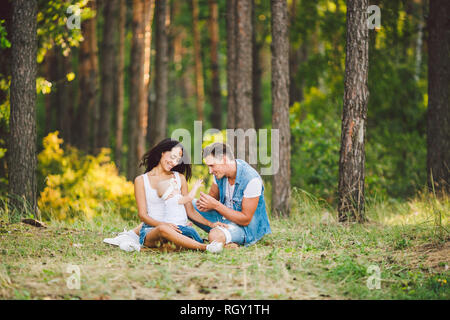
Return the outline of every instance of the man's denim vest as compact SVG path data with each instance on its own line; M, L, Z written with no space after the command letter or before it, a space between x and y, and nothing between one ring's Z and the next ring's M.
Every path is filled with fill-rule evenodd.
M264 186L262 186L262 192L256 209L251 221L248 226L243 226L246 235L245 246L252 245L260 239L266 234L270 234L271 233L264 197ZM234 192L232 197L233 203L233 209L237 211L242 211L242 206L243 194L246 187L250 180L257 177L262 179L256 170L243 160L236 159L237 169ZM220 203L225 204L226 179L224 177L217 181L220 195Z

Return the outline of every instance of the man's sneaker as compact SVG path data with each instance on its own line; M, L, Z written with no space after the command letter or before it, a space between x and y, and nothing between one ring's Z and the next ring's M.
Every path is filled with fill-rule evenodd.
M128 252L136 251L140 251L140 245L135 243L135 242L127 240L125 240L121 242L119 246L120 248L121 249Z
M214 253L218 253L222 251L223 249L223 244L224 243L213 240L210 244L207 245L206 250L209 252Z
M104 242L113 245L118 246L124 241L131 241L136 243L139 244L139 237L135 234L133 230L127 231L125 228L124 231L118 234L116 237L112 238L106 238L102 241Z

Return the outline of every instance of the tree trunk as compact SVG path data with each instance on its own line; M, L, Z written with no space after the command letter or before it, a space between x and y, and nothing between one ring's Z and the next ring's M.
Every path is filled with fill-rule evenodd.
M119 171L121 168L122 153L123 141L123 130L124 96L124 77L125 55L125 43L126 21L126 15L127 11L126 0L119 0L118 21L118 34L117 57L116 66L115 89L116 114L115 139L115 162Z
M130 92L129 115L129 146L127 168L127 178L133 180L138 174L138 169L139 161L138 152L142 149L139 145L142 140L142 124L145 120L145 128L147 125L147 119L146 114L148 110L147 99L148 92L147 88L149 77L148 73L149 57L147 62L145 61L148 54L146 47L149 43L148 34L149 30L148 27L150 16L150 11L152 7L151 0L133 0L132 42L130 70Z
M44 136L46 136L51 132L52 132L54 128L53 124L54 120L54 108L56 104L55 94L55 90L53 88L50 93L45 95L45 123ZM57 80L57 65L56 56L57 52L56 48L51 48L47 53L45 57L45 74L46 80L50 81L53 85Z
M111 114L113 110L114 96L114 84L115 80L114 76L116 52L115 51L116 45L115 38L115 34L117 23L117 18L118 0L109 0L104 2L103 7L103 14L104 20L102 46L101 71L101 86L100 109L100 116L98 120L98 135L95 140L95 148L96 152L100 152L100 148L108 148L110 144L109 140L111 124Z
M72 66L72 55L64 56L59 49L55 49L57 74L56 84L54 87L55 91L56 123L56 127L60 134L60 136L66 144L72 144L72 125L74 109L74 97L73 82L68 81L67 75L73 71Z
M222 106L221 97L220 82L219 71L218 50L219 40L218 5L217 0L209 0L209 12L210 10L209 28L211 48L210 47L211 61L211 72L212 76L211 91L211 102L212 106L211 121L213 128L221 130L222 128Z
M193 29L194 49L195 71L196 96L196 100L197 120L203 121L203 113L205 96L204 95L204 88L203 69L201 55L201 47L200 32L198 24L199 24L198 20L199 12L198 4L197 0L192 0L192 15Z
M253 114L255 126L256 130L262 128L262 104L261 89L262 73L260 54L262 43L258 42L257 37L258 30L257 29L257 22L255 14L255 1L253 0L252 9L252 21L253 25L252 40L253 68L252 66L252 85L253 91L252 102Z
M98 65L97 54L98 52L96 31L97 17L82 22L81 28L84 40L80 45L79 56L79 103L76 120L73 126L75 128L74 132L75 144L81 149L88 152L91 148L90 143L90 133L93 132L91 125L95 125L93 119L98 103L97 97L98 89ZM96 0L88 2L91 9L96 10Z
M434 189L438 194L450 192L450 94L450 2L445 0L434 0L430 2L428 22L428 96L427 127L427 177L429 189Z
M166 0L157 0L155 8L155 45L156 49L155 66L155 83L156 99L153 111L154 117L152 122L151 133L150 147L152 147L166 137L167 125L167 102L168 80L168 41L166 24L167 6Z
M143 67L143 78L141 82L140 94L138 112L138 130L137 153L137 157L138 161L142 158L146 150L147 132L149 124L148 114L149 110L149 101L148 97L149 93L150 73L151 51L152 20L154 16L155 0L145 0L144 7L144 47L142 67Z
M236 128L236 39L237 35L236 28L236 0L227 0L226 5L227 47L227 128L232 129Z
M344 97L341 136L341 144L339 168L339 184L338 188L339 196L338 212L340 221L353 220L360 222L365 221L364 209L365 152L364 145L367 108L369 93L367 85L368 77L368 47L369 43L367 21L367 14L368 0L347 0L347 33L344 90Z
M236 127L245 131L250 128L254 128L254 124L252 102L252 31L252 0L242 0L237 1L236 16L236 30L237 34L236 43L236 100ZM238 157L245 154L245 160L249 163L249 155L250 147L246 138L246 143L238 143L236 147Z
M289 68L290 76L290 99L289 104L290 106L297 102L301 102L303 99L303 81L298 81L297 76L298 70L300 65L306 62L308 58L308 48L310 45L309 35L304 35L302 39L299 47L290 42L290 59L289 57L290 64ZM290 29L295 33L294 25L297 18L297 10L298 0L293 0L289 9L290 23Z
M11 75L10 98L10 131L8 151L9 186L9 208L11 221L17 221L20 216L31 213L35 214L37 208L36 153L36 85L37 65L36 61L37 47L37 0L15 0L13 4L11 43Z
M287 4L286 0L271 0L272 28L272 42L271 46L272 56L272 128L279 131L279 153L272 153L272 161L279 164L278 172L273 172L272 199L272 212L278 216L289 216L290 212L290 136L289 109L289 44Z

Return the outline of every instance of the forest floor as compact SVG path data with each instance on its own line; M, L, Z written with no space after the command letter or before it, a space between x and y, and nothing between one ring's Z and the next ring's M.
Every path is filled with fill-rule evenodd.
M38 228L23 223L11 224L0 220L0 299L262 299L450 299L450 274L448 269L450 253L450 237L445 224L405 222L415 214L413 209L401 223L392 223L388 218L380 219L371 218L371 222L363 224L342 224L335 221L334 215L320 207L312 208L310 216L303 215L301 206L290 219L271 219L272 233L253 246L225 250L220 254L189 251L178 252L151 250L128 253L101 241L106 237L110 237L124 227L131 228L136 222L98 218L88 222L77 222L70 224L59 222L49 222L46 228ZM70 266L79 267L80 289L73 289L70 285ZM381 280L377 289L377 277Z

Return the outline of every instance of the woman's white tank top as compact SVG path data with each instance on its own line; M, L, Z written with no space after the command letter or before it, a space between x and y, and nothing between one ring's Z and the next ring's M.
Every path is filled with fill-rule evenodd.
M151 187L148 176L145 172L143 175L145 194L146 200L147 214L152 218L158 221L165 222L167 213L165 203L158 195L156 190ZM175 171L174 173L178 184L179 189L181 186L181 181L180 183L179 173Z

